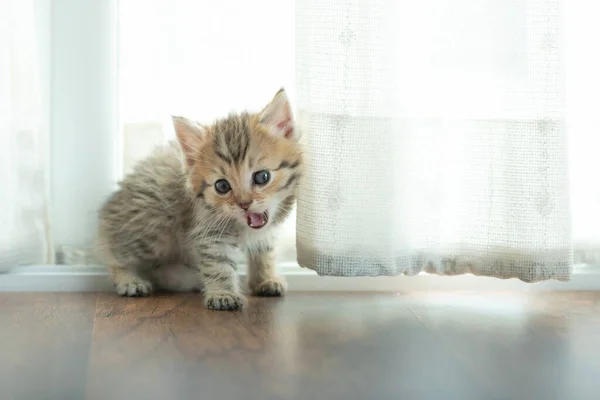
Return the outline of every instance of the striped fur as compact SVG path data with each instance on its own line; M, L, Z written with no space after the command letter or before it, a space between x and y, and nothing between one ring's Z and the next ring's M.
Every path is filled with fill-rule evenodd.
M261 113L232 114L206 127L181 117L173 118L178 140L158 149L150 156L136 165L132 173L125 177L119 188L100 210L98 249L103 261L109 266L116 289L120 295L137 296L150 294L155 288L174 290L203 290L207 308L221 310L241 308L245 299L240 293L236 268L236 251L246 251L249 268L249 288L253 294L265 296L281 296L286 288L283 280L276 275L273 251L275 231L288 215L295 202L295 192L303 170L302 154L285 91L280 91ZM256 214L266 213L269 217L266 225L259 229L249 228L247 213L240 205L249 206L248 212ZM259 171L270 171L271 178L266 185L253 184L253 174ZM231 190L225 194L218 193L214 184L223 178L229 183Z

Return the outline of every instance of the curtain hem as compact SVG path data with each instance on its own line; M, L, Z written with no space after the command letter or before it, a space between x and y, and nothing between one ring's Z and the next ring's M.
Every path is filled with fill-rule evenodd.
M516 278L524 282L533 283L552 279L562 281L569 281L573 271L571 252L563 252L536 254L520 254L513 252L504 252L494 251L485 255L455 254L448 254L418 253L390 258L367 255L343 255L305 249L299 244L298 253L298 262L300 266L314 270L319 276L358 277L392 276L403 275L411 276L424 272L431 274L451 276L469 274L505 279Z

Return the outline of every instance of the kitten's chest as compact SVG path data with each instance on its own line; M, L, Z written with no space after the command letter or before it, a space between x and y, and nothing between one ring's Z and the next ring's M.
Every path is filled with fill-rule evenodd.
M275 229L263 230L256 230L244 229L239 235L239 246L241 250L246 251L263 251L267 250L272 249L275 238L277 233Z

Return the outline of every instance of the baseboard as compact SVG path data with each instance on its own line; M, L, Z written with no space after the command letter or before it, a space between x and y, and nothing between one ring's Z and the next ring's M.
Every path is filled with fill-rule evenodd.
M577 271L569 282L551 281L528 284L516 279L503 280L469 275L461 276L438 276L425 274L414 276L345 278L341 277L320 277L314 272L290 263L281 266L280 273L286 276L290 291L345 291L368 292L401 292L419 290L503 291L508 290L539 291L593 291L600 290L600 273ZM85 292L112 291L113 289L105 268L100 266L72 266L48 265L46 266L35 266L21 267L0 275L0 292Z

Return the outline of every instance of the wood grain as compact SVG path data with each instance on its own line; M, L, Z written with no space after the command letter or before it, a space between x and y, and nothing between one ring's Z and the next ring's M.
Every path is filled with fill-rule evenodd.
M233 367L260 348L257 339L247 331L232 312L212 311L204 309L201 296L194 294L152 297L139 299L119 298L109 294L100 294L98 299L88 380L88 397L93 399L125 397L132 393L139 393L144 399L193 398L211 394L211 390L219 390L225 396L243 396L243 389L238 383L232 384Z
M509 293L486 294L440 293L421 296L421 306L413 310L418 319L433 332L469 370L477 381L485 386L492 397L512 399L600 399L600 293L560 293L539 293L535 295L517 295Z
M255 301L252 308L240 313L240 319L254 333L265 341L265 350L262 355L263 361L258 372L259 387L274 398L305 399L395 399L400 397L422 399L481 399L484 395L477 382L464 384L466 371L404 305L404 298L393 295L377 295L333 294L317 296L313 294L295 294L292 301L282 300L278 303L261 300Z
M77 399L84 397L86 372L88 361L96 298L96 294L12 294L0 293L0 396L3 400L18 399Z
M0 294L0 391L2 399L112 399L129 398L152 399L368 399L568 399L600 399L600 293L470 293L417 292L402 294L292 293L284 299L251 298L243 311L223 312L205 310L199 294L162 295L146 298L121 298L110 293L90 294Z

